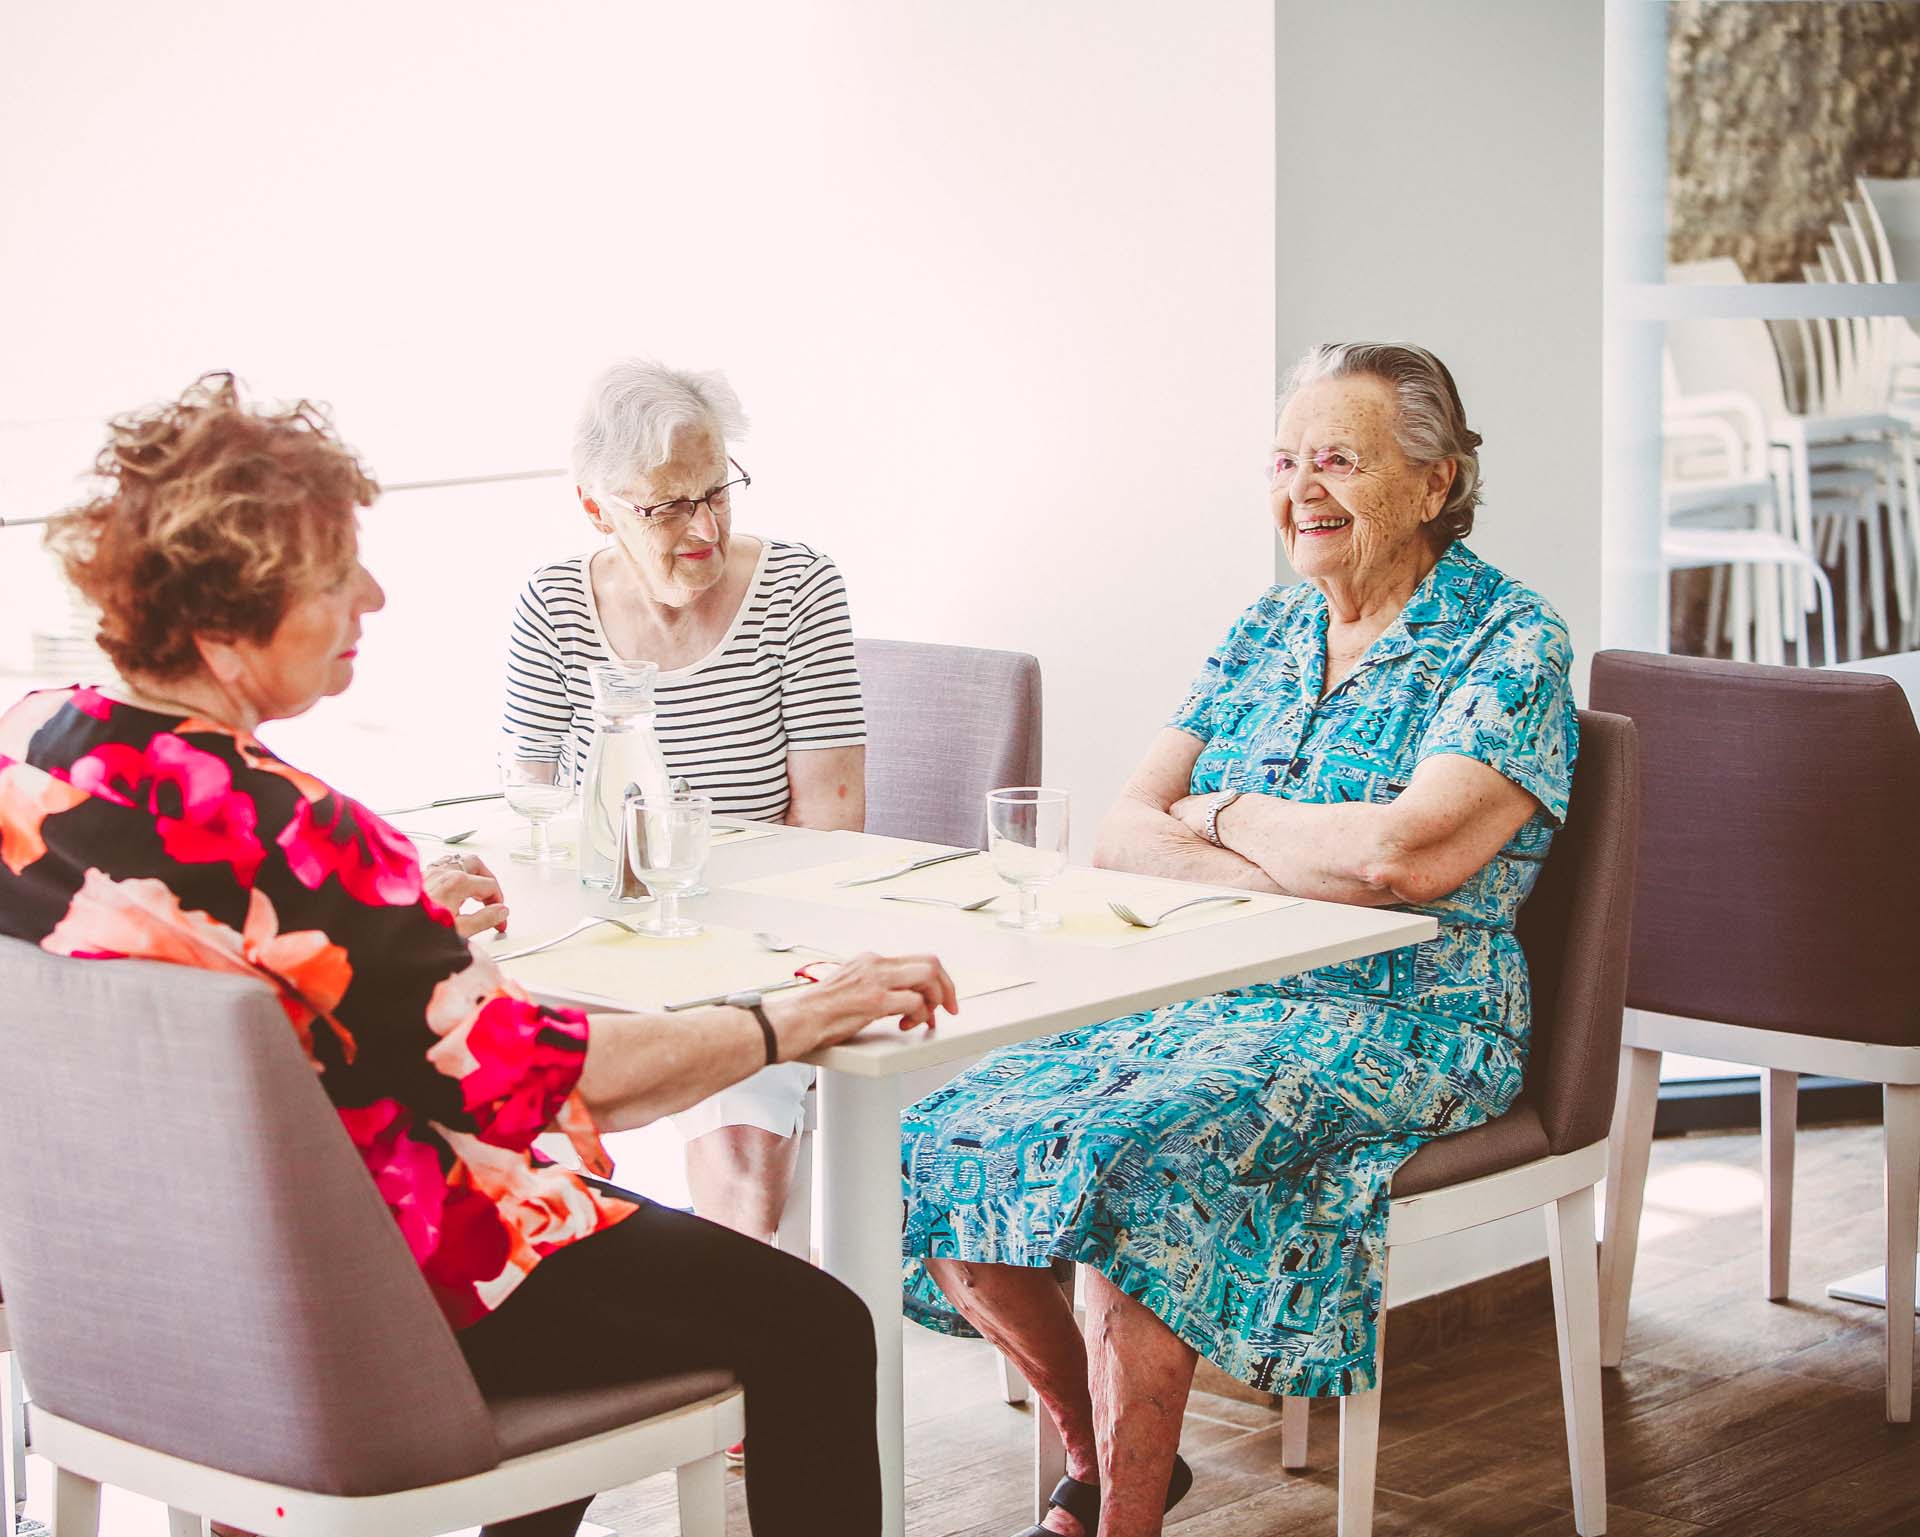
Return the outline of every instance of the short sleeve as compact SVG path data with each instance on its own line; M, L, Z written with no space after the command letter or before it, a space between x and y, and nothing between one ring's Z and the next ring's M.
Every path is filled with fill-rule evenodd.
M1577 747L1578 727L1571 680L1572 648L1564 622L1549 608L1542 604L1517 609L1479 633L1462 670L1450 671L1439 706L1419 743L1419 761L1449 753L1486 764L1534 796L1556 824L1565 820Z
M559 762L572 724L572 709L561 646L536 579L528 582L516 601L510 625L502 729L513 756L533 762Z
M1269 651L1279 615L1276 590L1271 590L1260 597L1234 622L1215 651L1207 658L1176 711L1165 724L1207 742L1215 735L1219 703L1231 695L1243 675Z
M792 601L781 675L781 710L790 751L861 746L867 741L846 588L838 569L826 556L817 556L800 573Z

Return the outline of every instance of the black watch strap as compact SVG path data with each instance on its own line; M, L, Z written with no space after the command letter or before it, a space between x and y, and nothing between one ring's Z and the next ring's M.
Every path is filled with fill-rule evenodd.
M730 1006L742 1008L751 1014L760 1028L763 1037L767 1066L776 1065L780 1061L778 1038L758 992L747 992L731 995L724 1001Z

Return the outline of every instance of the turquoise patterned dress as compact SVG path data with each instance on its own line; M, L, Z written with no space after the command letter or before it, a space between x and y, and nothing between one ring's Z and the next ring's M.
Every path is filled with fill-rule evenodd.
M1474 1127L1506 1110L1521 1089L1529 1027L1528 972L1513 926L1566 807L1577 742L1567 628L1546 601L1455 543L1348 677L1324 696L1327 604L1311 585L1270 589L1234 625L1169 724L1204 742L1190 781L1196 794L1232 787L1301 802L1391 802L1425 758L1454 753L1488 764L1535 797L1536 812L1492 861L1450 895L1417 909L1439 920L1439 937L1423 944L998 1050L903 1115L907 1315L949 1333L970 1333L920 1264L929 1255L1035 1267L1066 1260L1095 1267L1224 1371L1268 1393L1339 1395L1373 1388L1390 1180L1425 1140Z

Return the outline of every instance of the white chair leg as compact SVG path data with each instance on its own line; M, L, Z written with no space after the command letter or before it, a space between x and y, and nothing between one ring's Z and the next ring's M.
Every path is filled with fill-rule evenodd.
M1768 1068L1762 1073L1761 1128L1763 1194L1763 1295L1769 1300L1783 1300L1789 1293L1791 1229L1798 1088L1798 1073Z
M1870 592L1869 608L1872 620L1874 642L1877 650L1883 653L1889 648L1885 558L1877 497L1869 501L1869 517L1865 524L1865 535L1867 547L1867 573Z
M722 1454L717 1453L679 1466L676 1474L680 1537L725 1537L726 1527L725 1461Z
M1860 525L1858 521L1850 519L1846 522L1843 546L1845 576L1848 596L1847 629L1848 660L1859 660L1863 651L1866 611L1861 568Z
M1380 1389L1341 1397L1337 1537L1372 1537L1380 1414Z
M1001 1355L1002 1388L1004 1401L1011 1407L1026 1403L1029 1398L1029 1386L1018 1368L1010 1357Z
M1583 1537L1597 1537L1606 1530L1606 1501L1600 1370L1598 1281L1595 1252L1594 1191L1591 1185L1550 1204L1545 1212L1576 1531Z
M1884 1085L1886 1266L1886 1417L1890 1423L1909 1423L1912 1411L1915 1334L1915 1288L1917 1233L1920 1229L1920 1085Z
M1042 1523L1048 1508L1048 1496L1068 1470L1064 1443L1048 1407L1036 1397L1033 1404L1034 1430L1034 1523ZM1075 1307L1078 1272L1077 1267L1070 1267L1061 1287L1070 1311ZM1017 1370L1008 1362L1008 1371L1017 1376Z
M1731 618L1731 657L1736 663L1752 662L1751 584L1753 579L1753 567L1744 564L1733 567L1730 610Z
M24 1509L26 1490L24 1443L24 1396L17 1354L8 1351L0 1368L5 1381L0 1386L0 1459L0 1537L10 1537Z
M812 1200L814 1135L811 1127L804 1127L800 1133L793 1177L775 1236L775 1246L783 1252L811 1263L812 1256L813 1204Z
M63 1468L56 1468L53 1495L52 1537L99 1537L98 1528L100 1496L100 1484Z
M1304 1470L1308 1464L1309 1401L1306 1397L1288 1396L1283 1399L1281 1414L1281 1467L1290 1470Z
M1629 1046L1622 1049L1615 1109L1609 1144L1605 1238L1601 1255L1601 1294L1600 1359L1603 1366L1617 1367L1622 1360L1639 1227L1643 1208L1662 1053Z

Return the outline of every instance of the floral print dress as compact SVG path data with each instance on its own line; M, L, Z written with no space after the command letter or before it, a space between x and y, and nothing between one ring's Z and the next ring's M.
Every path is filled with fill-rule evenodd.
M138 957L256 976L273 985L288 1019L450 1324L461 1329L496 1308L547 1254L616 1222L633 1210L532 1152L533 1138L557 1124L596 1173L609 1168L590 1118L575 1092L589 1037L584 1014L534 1005L456 934L452 916L426 895L413 847L366 808L286 764L252 736L204 719L152 712L85 688L32 694L0 718L0 931L57 954L89 959Z
M927 1256L1031 1266L1069 1260L1094 1267L1227 1373L1273 1394L1338 1395L1373 1388L1392 1175L1425 1142L1501 1115L1522 1088L1529 1023L1528 973L1513 925L1565 812L1577 742L1566 626L1540 597L1455 543L1346 679L1325 691L1327 607L1311 585L1270 589L1237 621L1169 724L1199 739L1193 793L1231 788L1303 802L1391 802L1424 759L1450 753L1486 763L1535 797L1536 811L1489 863L1451 894L1417 908L1440 921L1434 941L1000 1050L907 1110L902 1122L907 1316L944 1332L969 1332L921 1263Z

